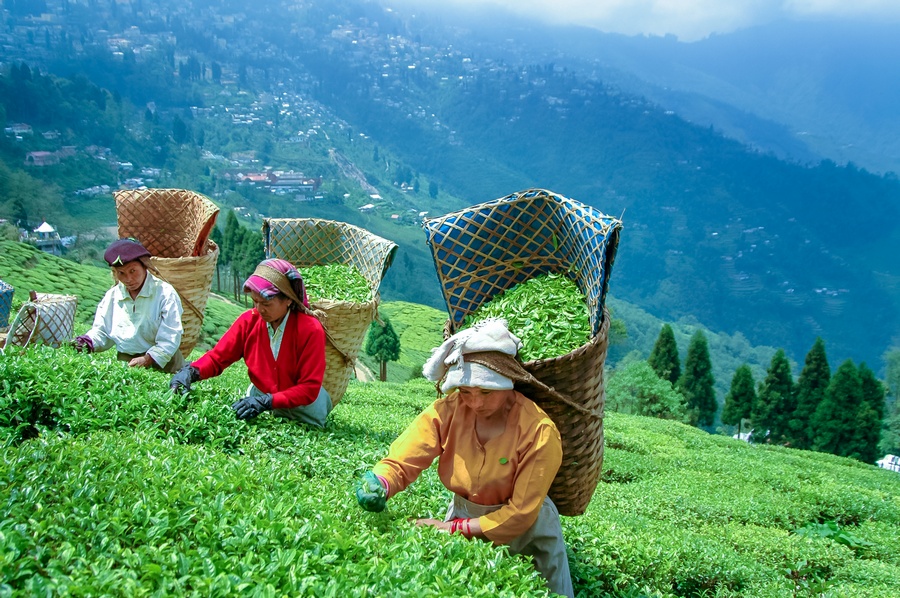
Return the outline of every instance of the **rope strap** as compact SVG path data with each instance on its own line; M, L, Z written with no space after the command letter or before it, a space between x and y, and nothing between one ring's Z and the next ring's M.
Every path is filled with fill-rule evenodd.
M494 351L466 353L461 357L467 361L482 365L513 380L530 384L544 390L554 399L585 415L601 419L604 415L595 410L589 409L576 403L569 397L548 386L526 370L522 364L514 356Z

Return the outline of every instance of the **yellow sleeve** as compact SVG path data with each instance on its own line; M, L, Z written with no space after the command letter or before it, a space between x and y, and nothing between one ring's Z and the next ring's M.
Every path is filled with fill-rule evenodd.
M410 485L442 452L441 432L446 414L442 414L440 409L443 405L443 399L439 399L419 414L416 418L391 445L387 456L373 467L373 472L389 482L388 497L395 495Z
M497 544L507 544L528 530L536 521L544 499L547 495L562 461L562 444L558 430L550 421L536 427L533 434L522 439L519 445L520 462L515 477L512 498L501 508L478 519L485 537Z

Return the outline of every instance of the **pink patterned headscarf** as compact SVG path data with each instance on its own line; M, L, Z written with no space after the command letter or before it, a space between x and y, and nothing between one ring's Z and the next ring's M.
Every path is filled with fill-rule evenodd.
M257 292L265 299L269 299L281 293L290 296L293 292L305 307L309 308L309 303L302 277L299 271L288 261L276 258L271 258L260 262L253 274L246 280L243 286L244 292ZM289 288L291 292L286 292Z

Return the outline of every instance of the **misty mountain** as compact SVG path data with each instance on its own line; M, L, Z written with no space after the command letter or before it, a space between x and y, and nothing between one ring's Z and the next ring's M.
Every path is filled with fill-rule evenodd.
M850 20L803 22L783 21L718 35L687 44L672 36L629 36L605 33L584 27L550 26L483 7L469 11L431 9L425 18L420 9L419 20L430 18L492 55L526 55L537 63L555 63L644 97L690 121L710 126L741 142L792 161L812 163L826 157L840 164L850 162L876 172L900 172L900 119L896 108L900 95L900 25L893 23L867 23Z
M308 99L340 120L342 135L330 138L315 161L296 163L269 138L262 124L223 133L207 126L206 149L261 147L276 167L327 168L331 148L354 156L370 183L394 180L400 167L440 184L443 204L424 207L424 194L405 199L433 214L492 199L529 187L544 187L623 217L625 225L610 287L611 293L667 320L693 319L721 332L742 333L754 343L783 347L799 362L818 334L826 339L832 359L851 357L874 363L900 333L900 270L892 252L899 240L900 184L895 176L881 176L830 160L784 161L758 143L748 146L693 118L693 123L649 96L636 94L603 78L601 66L588 70L583 56L558 50L564 30L536 31L510 19L500 36L469 22L384 11L373 2L269 3L254 7L238 2L98 3L107 31L85 28L76 45L70 32L46 34L48 63L64 76L83 76L140 105L152 100L156 110L143 125L177 114L192 114L192 128L204 128L203 113L221 111L221 106L204 106L205 72L216 64L228 94L264 98L272 107L283 92ZM315 205L301 213L358 223L399 242L408 280L420 280L424 289L387 287L390 292L429 296L433 278L422 235L389 225L361 222L354 205ZM764 129L787 150L797 151L788 129L721 100L720 113L742 122L755 133ZM362 134L391 159L374 161L351 147ZM297 206L266 197L264 210L271 215L299 215ZM186 169L186 162L166 162L166 152L146 152L168 169ZM109 53L110 39L116 40L121 56ZM571 47L583 47L569 28ZM89 22L87 8L79 4L83 23ZM674 40L649 40L663 46Z

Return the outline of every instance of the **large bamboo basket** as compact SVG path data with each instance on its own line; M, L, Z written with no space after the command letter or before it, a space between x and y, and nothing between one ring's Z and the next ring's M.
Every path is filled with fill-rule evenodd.
M263 235L267 258L283 258L298 268L335 264L342 264L356 267L368 283L371 293L369 301L361 303L345 301L321 300L311 302L311 308L324 313L323 323L328 334L326 345L326 368L323 383L335 406L342 399L354 369L355 362L369 327L375 318L380 300L379 287L386 272L393 260L397 248L396 244L359 227L341 222L310 218L270 218L263 221Z
M151 254L151 267L160 278L173 286L180 296L183 307L182 324L183 332L180 350L184 357L188 357L199 339L219 252L218 246L209 237L219 212L218 207L203 195L184 189L139 189L114 192L120 238L133 237L139 240Z
M591 341L570 353L556 358L525 362L523 367L544 384L569 398L578 408L559 401L544 390L530 385L517 384L516 388L539 404L556 423L563 440L563 462L550 490L550 496L561 514L571 516L583 514L600 479L603 457L603 425L605 394L603 370L608 344L609 316L603 307L622 223L589 206L542 189L530 189L426 221L425 230L449 314L448 332L456 332L466 316L501 292L536 276L549 273L563 273L572 278L585 297L591 320Z
M70 295L32 293L30 300L24 303L12 322L5 343L5 349L13 346L26 347L32 344L42 344L57 348L72 338L75 314L77 306L77 297Z
M9 318L11 311L14 288L4 281L0 280L0 331L6 330L9 326Z

